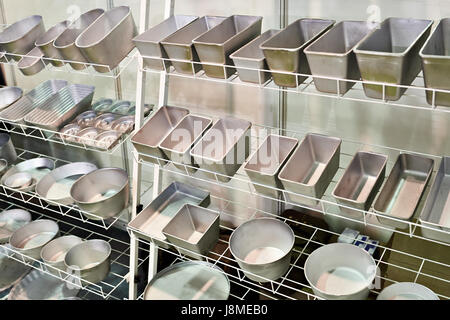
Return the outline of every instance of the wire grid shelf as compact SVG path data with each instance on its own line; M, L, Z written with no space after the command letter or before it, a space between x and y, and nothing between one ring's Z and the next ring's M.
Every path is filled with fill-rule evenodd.
M208 63L184 60L156 57L142 56L143 59L150 58L153 60L160 60L164 66L163 70L155 70L144 67L141 71L152 73L166 72L167 75L181 78L198 79L212 82L251 87L284 92L301 94L313 96L328 97L359 102L365 102L381 104L412 109L417 109L442 112L446 113L450 111L450 107L440 106L436 105L436 94L445 94L450 95L450 90L444 90L424 87L424 79L422 73L418 75L411 85L401 85L390 83L348 79L315 75L314 78L328 80L336 82L336 93L331 93L321 92L316 89L314 84L314 80L311 74L306 74L278 71L275 73L295 76L296 82L296 88L281 87L277 85L270 79L264 82L263 79L265 73L271 74L272 70L246 67L241 67L237 68L233 65L228 65L213 63ZM225 75L227 70L238 70L228 78L224 79L208 77L202 69L202 65L220 67L222 68ZM382 97L381 99L370 98L365 95L363 89L363 85L375 85L379 86ZM239 79L239 69L249 72L254 72L258 74L258 83L244 82ZM386 93L388 89L391 90L402 89L407 90L398 101L392 101L387 99ZM181 73L176 71L174 67L169 64L172 62L180 62L190 64L192 72L188 73ZM347 84L354 86L347 93L340 93L340 85ZM426 94L431 96L429 99L431 103L427 103ZM299 78L306 78L307 79L299 83ZM194 71L200 67L199 72Z
M96 239L101 239L106 241L110 244L112 249L111 254L110 272L106 278L100 282L95 284L82 279L75 274L58 269L39 260L34 259L23 254L6 245L0 245L5 250L0 250L0 253L7 253L8 257L54 277L82 290L79 295L86 297L91 293L103 299L122 300L127 298L128 290L127 278L129 271L129 242L120 240L113 237L106 232L102 233L93 231L68 222L63 220L57 219L52 216L35 211L23 206L15 204L5 200L1 200L2 205L5 206L4 210L15 208L20 208L28 211L32 214L33 220L44 219L51 219L58 223L61 236L66 235L75 235L85 240ZM146 259L139 259L139 265L143 264Z
M114 154L116 151L121 149L123 145L127 142L131 134L122 134L120 138L107 149L103 148L97 147L97 140L87 138L79 139L79 136L59 132L28 125L16 123L8 120L0 119L0 130L12 134L16 134L32 138L54 143L61 144L68 147L72 147L82 149L88 151L98 152L106 154Z
M18 64L22 58L29 58L39 60L45 70L70 73L98 77L104 77L117 79L126 68L130 65L132 61L136 59L138 53L134 48L119 64L116 68L112 68L108 65L86 62L82 62L69 60L50 58L42 56L36 56L4 52L0 52L0 63L7 65L12 65L19 68ZM69 63L75 63L84 67L80 70L77 70L71 67ZM105 72L97 72L94 67L105 70ZM61 67L57 67L52 64L52 62L63 65Z
M235 298L242 300L251 292L258 292L265 298L273 299L310 300L323 299L314 294L304 275L304 264L308 256L316 249L329 243L333 243L340 234L292 219L275 215L255 208L255 214L248 219L263 216L277 218L289 224L295 233L295 246L292 254L290 266L286 274L278 280L265 279L267 283L258 283L249 279L239 267L236 260L230 252L228 236L227 235L235 229L221 223L221 235L219 241L213 250L207 255L202 255L203 259L219 267L227 274L231 283L245 289L238 295L234 293ZM440 299L449 300L449 296L440 292L447 292L450 284L449 269L449 264L379 245L376 250L374 258L378 269L377 275L373 287L370 291L369 299L375 299L382 289L394 283L405 281L389 275L389 271L399 269L410 278L410 282L419 283L424 283L438 295ZM159 247L159 249L176 257L174 262L192 260L192 258L180 253L175 249L180 248L166 241L162 241L173 247L169 249ZM388 260L395 255L397 261L405 257L415 262L394 263ZM233 213L212 207L221 214L231 215ZM228 203L226 199L210 196L216 200ZM140 242L147 243L145 239L139 239ZM246 205L240 205L242 209L246 209ZM440 268L437 272L433 267ZM138 297L143 299L143 294ZM433 286L429 285L432 280ZM231 202L228 204L237 205ZM184 251L191 251L183 248ZM391 269L386 271L387 267Z
M251 181L245 173L242 166L234 176L229 176L213 171L143 153L139 153L137 161L142 164L152 166L156 165L151 160L159 164L162 170L175 174L191 178L203 183L217 185L223 188L245 192L254 197L264 198L284 204L304 209L316 211L324 215L329 215L336 218L366 226L373 227L386 231L390 231L444 245L448 247L449 243L434 239L425 238L418 233L422 228L435 232L440 236L450 238L450 233L448 229L421 224L417 217L426 200L441 158L437 156L411 152L410 153L431 158L435 161L432 177L427 185L424 195L417 207L415 216L409 220L405 220L375 212L372 205L368 211L353 208L342 204L338 204L332 194L335 187L356 152L361 151L370 151L388 155L388 160L385 172L389 172L395 163L396 157L406 150L365 144L348 140L342 140L339 168L321 199L301 194L271 186ZM262 126L258 126L252 130L251 141L251 150L249 158L268 134L279 133L280 129ZM300 143L305 133L283 130L284 135L298 139ZM388 224L379 224L379 217L392 223L401 223L408 226L404 229L394 228ZM273 195L262 194L255 191L255 185L267 190ZM342 209L352 212L357 217L341 214ZM223 178L229 179L229 182L222 182ZM387 174L383 180L387 181ZM382 191L380 187L378 194Z
M120 214L112 218L106 219L85 211L74 205L65 205L52 202L51 203L46 200L33 191L22 191L2 185L0 185L0 194L8 199L12 199L17 200L24 204L38 208L77 220L108 230L110 228L118 221L122 218L128 219L129 208L124 209ZM16 148L18 152L18 159L22 161L38 157L49 158L55 162L55 168L70 163L69 161L55 158L34 152ZM142 194L145 195L151 188L151 184L143 190Z

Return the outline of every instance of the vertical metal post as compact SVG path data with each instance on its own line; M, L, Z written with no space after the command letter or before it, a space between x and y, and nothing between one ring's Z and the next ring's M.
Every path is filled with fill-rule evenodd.
M4 72L5 70L5 81L7 85L11 86L15 86L17 85L17 81L15 73L14 66L9 64L3 64ZM0 10L1 16L0 14L1 24L7 25L6 13L3 0L0 0ZM6 73L8 73L11 80L8 84L8 78L6 75Z
M141 127L143 123L143 114L145 95L145 89L146 75L143 71L143 59L139 54L138 59L137 81L136 88L136 102L135 125L135 132L137 132ZM137 298L137 285L134 281L138 271L138 253L139 243L135 236L131 233L130 238L130 261L129 284L129 299L133 300ZM141 175L141 165L138 161L138 154L133 146L133 161L132 184L132 206L131 219L137 215L137 209L140 203ZM148 23L150 0L140 0L140 18L139 33L143 32L148 28Z

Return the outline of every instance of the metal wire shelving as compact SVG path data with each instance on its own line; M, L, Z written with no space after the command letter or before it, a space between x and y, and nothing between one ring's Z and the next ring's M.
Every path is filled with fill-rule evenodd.
M280 217L272 213L254 208L255 213L249 219L261 216L268 216L279 219L291 225L296 235L296 245L293 250L290 267L284 276L276 280L270 280L263 284L250 280L239 267L235 259L230 252L228 238L223 235L230 234L234 229L221 223L221 236L217 245L208 255L203 255L202 259L221 268L226 273L230 280L232 289L233 297L242 300L246 299L246 295L250 292L256 292L269 299L316 300L321 298L315 295L304 276L304 264L308 256L316 249L326 244L335 242L339 234L328 230L285 217ZM448 272L450 265L444 262L431 259L421 256L379 245L374 257L378 268L377 277L374 282L369 299L375 299L381 290L387 286L404 280L397 278L393 269L397 269L408 275L412 282L425 283L436 292L440 299L446 300L450 299L448 295L441 293L450 283ZM191 260L193 259L178 252L175 245L164 241L172 247L170 249L158 248L164 252L175 256L173 263L180 261ZM249 209L246 205L229 202L234 206L238 205L237 211ZM212 196L211 202L218 202L227 203L228 200ZM216 207L211 208L222 214L234 214ZM246 289L239 294L233 293L236 286ZM405 262L398 262L405 257L414 260L413 264ZM443 272L439 273L430 267L434 265L442 268ZM395 262L388 261L394 254L397 258ZM139 239L140 242L147 243L147 240ZM143 300L143 293L138 298ZM431 281L434 286L429 286Z
M85 240L94 239L102 239L110 243L112 249L111 256L111 270L107 277L99 283L91 283L82 279L75 274L69 273L63 270L56 269L40 260L33 259L5 245L0 245L2 249L0 253L6 253L8 257L61 280L82 291L78 295L85 296L92 294L103 299L120 300L126 299L128 291L127 278L129 270L129 242L121 240L108 234L107 232L96 232L86 228L68 222L40 212L31 210L27 207L15 204L5 200L1 200L0 202L4 209L21 208L28 211L32 214L33 220L42 219L51 219L58 223L60 230L60 235L77 235ZM139 265L143 264L146 259L139 259Z
M436 94L450 94L450 90L445 90L429 88L425 88L422 72L418 75L411 85L400 85L388 83L359 80L353 80L341 78L321 76L313 76L317 78L329 80L336 82L336 93L319 92L314 85L314 80L311 74L306 74L276 71L276 73L295 76L296 80L296 88L281 87L275 84L271 78L263 83L261 75L265 73L271 73L271 70L245 67L239 67L239 69L258 73L259 83L244 82L240 80L237 72L226 79L212 78L207 76L203 70L195 72L195 69L202 65L222 67L225 73L225 69L236 69L235 65L227 65L166 58L141 56L143 58L150 58L154 60L159 60L166 63L161 63L164 67L164 71L154 70L144 67L141 68L143 72L154 73L163 73L169 76L192 79L240 86L244 86L283 92L301 94L313 96L326 97L368 103L385 104L390 106L441 112L445 113L450 112L450 107L440 106L436 105ZM379 85L382 96L382 99L375 99L365 96L363 89L363 84ZM393 101L387 100L386 96L387 88L407 89L406 91L398 101ZM185 74L176 71L174 67L169 64L173 61L176 62L181 62L190 64L192 68L192 74ZM349 91L343 94L339 91L341 83L348 83L354 86ZM431 94L431 104L427 104L426 93ZM299 77L306 77L307 79L299 83Z

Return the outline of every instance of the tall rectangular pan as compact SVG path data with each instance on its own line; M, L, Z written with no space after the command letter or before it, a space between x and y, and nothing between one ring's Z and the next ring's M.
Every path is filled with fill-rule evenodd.
M307 47L304 51L306 55L313 76L317 76L330 77L353 80L359 80L361 77L353 49L355 46L371 32L371 27L368 22L362 21L341 21ZM338 94L336 93L344 94L353 87L355 82L339 81L339 92L338 89L338 81L314 77L314 83L317 90L322 92Z
M206 130L212 125L212 119L194 115L186 115L170 133L165 138L160 144L159 146L167 157L174 162L176 167L183 171L187 170L192 173L196 171L196 166L190 152L195 143L199 140ZM183 164L187 165L190 167L183 166ZM180 163L180 165L175 163Z
M295 87L307 78L300 76L298 78L294 75L280 73L276 73L276 71L295 73L310 74L310 70L304 50L311 42L322 34L334 24L335 20L309 19L298 19L260 45L268 64L269 68L272 72L272 76L276 84L283 87Z
M30 112L44 103L53 95L68 85L68 82L64 80L47 80L36 87L27 93L21 98L13 104L6 109L0 112L0 118L9 121L14 122L18 124L24 124L24 117Z
M429 35L433 21L428 20L397 18L388 18L381 23L380 27L372 33L354 49L361 74L363 80L401 85L410 85L421 70L421 64L419 54L420 49ZM367 97L378 99L383 99L383 86L375 84L364 84L364 90ZM385 86L385 99L395 101L399 99L406 89L392 86Z
M450 18L446 18L441 20L431 36L427 41L420 52L422 63L425 85L428 88L446 90L450 90L450 40ZM436 92L434 104L444 106L450 106L450 93ZM431 105L433 104L433 95L431 91L426 91L427 102Z
M132 220L128 223L128 229L132 232L139 238L154 242L164 248L168 248L171 246L161 241L168 241L162 231L177 213L185 204L189 204L207 207L210 203L210 194L208 192L180 182L173 182L163 191L145 208Z
M394 166L391 171L389 176L375 202L374 207L374 211L379 214L387 217L377 216L380 223L396 228L404 229L408 227L408 223L390 219L389 217L407 221L413 218L418 205L433 171L434 160L421 156L405 153L401 153L398 157Z
M163 71L170 66L170 62L159 59L157 58L169 58L161 43L164 39L198 19L198 16L180 15L174 15L134 38L133 41L141 54L144 58L144 67L154 70ZM154 57L158 59L152 59L147 57Z
M434 182L432 186L419 220L422 225L431 228L439 230L437 231L431 230L427 228L421 228L422 235L428 238L439 241L450 243L450 238L449 234L450 230L450 157L443 157Z
M280 172L278 176L285 190L295 193L300 194L319 199L323 196L339 167L341 139L318 134L309 133L304 138ZM286 193L288 200L307 206L314 207L318 204L318 201L297 195Z
M386 155L361 151L356 153L346 170L333 191L333 195L336 199L338 204L354 208L359 210L368 211L384 180L386 165L388 157ZM363 213L359 211L347 208L339 207L342 214L351 218L359 219L363 218Z
M218 181L228 182L248 157L250 148L250 130L252 124L248 121L231 117L225 117L217 121L194 146L190 153L193 157L195 162L199 167L212 172L221 174L226 176L217 176Z
M57 131L73 119L81 112L89 108L91 105L95 87L93 86L78 84L74 84L65 87L54 95L44 103L34 109L23 118L26 124L40 127L48 130Z
M262 17L256 16L234 15L229 17L215 27L196 38L192 41L199 56L200 61L206 63L226 65L232 65L232 61L229 56L232 53L261 34ZM210 77L226 79L235 72L235 68L226 68L219 66L207 65L203 64L203 68L207 76Z
M260 36L250 42L230 55L230 57L233 61L241 81L262 84L269 80L271 76L270 72L250 70L244 68L259 69L269 70L263 53L259 45L280 31L279 30L269 29Z
M167 157L159 147L160 144L163 140L189 112L189 110L181 107L163 106L158 109L136 134L131 138L131 142L138 152L143 154L146 160L153 163L160 163L157 159L150 157L145 157L146 154L158 158L167 159Z
M274 197L278 196L279 192L270 188L264 187L257 184L266 185L270 187L282 189L281 183L278 178L278 173L285 163L298 143L298 139L271 134L266 137L266 138L256 151L249 157L249 159L244 166L244 169L252 182L256 183L254 186L256 191L263 194Z
M164 49L170 59L183 60L198 62L200 61L192 41L194 39L216 26L226 19L226 17L210 16L204 16L172 34L161 42ZM201 65L198 63L171 61L171 63L178 72L192 75L196 73L201 69Z

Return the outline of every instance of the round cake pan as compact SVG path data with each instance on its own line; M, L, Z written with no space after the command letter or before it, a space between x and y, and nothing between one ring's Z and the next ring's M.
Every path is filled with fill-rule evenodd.
M116 119L116 115L115 115L112 113L104 113L100 115L99 115L95 118L93 122L95 127L102 130L111 130L111 123Z
M106 278L110 270L110 263L111 247L109 243L103 240L96 239L94 240L89 240L76 245L69 250L66 255L64 261L65 265L67 268L68 272L82 279L91 283L96 283L100 282Z
M83 213L89 218L99 220L114 217L127 207L129 200L129 180L127 172L119 168L103 168L91 172L80 178L73 184L70 193L76 204L83 210L92 214Z
M77 137L78 137L76 141L81 144L83 144L91 146L95 146L96 144L95 138L97 137L100 132L100 130L96 128L92 127L88 127L83 129L78 132Z
M439 300L439 298L433 291L426 287L422 285L416 283L410 282L400 282L391 285L383 289L378 296L376 300Z
M11 235L18 229L28 224L31 220L31 215L28 211L21 209L11 209L9 210L5 210L0 213L0 244L4 244L8 242Z
M2 110L6 108L15 102L22 97L23 93L22 89L18 87L11 86L7 87L0 88L0 110Z
M12 248L27 257L29 257L37 260L40 259L40 254L42 247L57 236L59 232L59 228L57 223L51 220L45 219L44 219L31 222L15 231L10 238L10 244Z
M108 149L112 148L118 141L121 135L121 133L117 131L113 130L108 130L110 131L105 131L97 135L95 139L96 145L98 148L107 150Z
M46 244L42 249L40 255L43 262L49 266L46 270L53 274L58 275L59 273L58 269L66 271L64 260L66 255L71 248L83 242L82 238L72 235L67 235L55 239Z
M67 205L73 204L73 200L70 195L70 189L77 179L84 175L89 173L97 169L96 165L86 162L75 162L73 163L67 164L57 168L45 175L37 184L35 190L38 195L52 203Z
M295 235L292 229L285 223L277 219L271 218L258 218L246 222L240 225L232 234L230 238L230 250L247 277L258 282L267 282L278 279L286 273L289 267L291 258L291 254L295 241Z
M95 118L97 117L97 112L92 110L89 110L82 113L76 117L75 121L79 126L83 128L85 127L89 127L93 126Z
M305 276L316 295L323 298L333 300L362 300L367 299L369 293L369 289L376 276L376 264L373 258L367 251L352 244L342 243L333 243L321 247L310 254L305 263Z
M1 159L5 159L8 163L8 164L12 164L16 161L17 157L17 155L10 136L9 135L9 134L4 133L0 133L0 157Z
M134 127L135 121L135 117L133 116L123 116L113 121L111 125L111 129L122 133L127 133L132 131Z
M33 184L34 184L34 180L31 174L27 172L17 172L7 177L4 182L4 185L11 188L23 191L28 191Z
M199 261L188 261L175 264L157 273L148 284L143 295L145 300L227 300L230 292L230 283L228 278L224 272L218 267L210 263Z
M76 141L77 139L77 134L81 131L81 127L77 124L76 123L72 123L65 126L59 131L60 133L59 137L63 140L66 141Z

